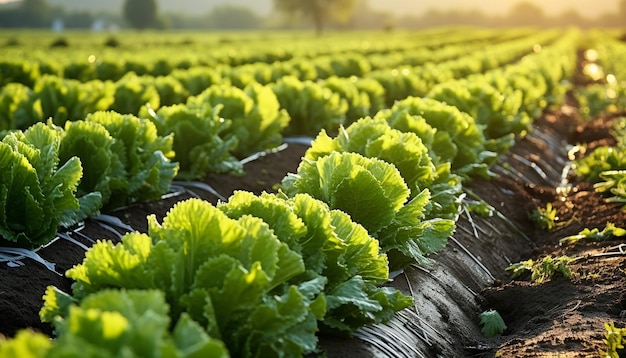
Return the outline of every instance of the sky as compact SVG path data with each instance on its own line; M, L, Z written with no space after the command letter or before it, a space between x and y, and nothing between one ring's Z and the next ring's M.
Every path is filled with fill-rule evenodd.
M379 10L384 10L400 16L410 14L419 15L430 9L450 10L455 9L477 9L488 15L500 15L507 14L511 8L523 0L369 0L370 7ZM580 14L592 18L602 14L615 13L618 9L619 0L524 0L542 7L547 15L557 15L569 9L576 9ZM225 0L220 2L241 5L248 5L264 15L268 14L272 7L272 0ZM168 5L175 6L176 1L166 0L160 0ZM0 0L0 3L10 2L15 0ZM215 0L211 3L221 3ZM89 2L94 0L83 0Z

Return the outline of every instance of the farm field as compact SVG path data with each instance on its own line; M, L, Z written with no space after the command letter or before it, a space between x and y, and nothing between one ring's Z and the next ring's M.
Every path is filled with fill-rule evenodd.
M618 343L626 341L626 107L626 43L620 31L564 29L543 30L523 29L498 30L445 28L412 32L333 33L318 37L303 33L162 34L150 33L113 34L5 32L0 55L0 171L0 265L0 357L31 351L33 357L99 352L105 356L175 356L480 357L619 357L625 353Z

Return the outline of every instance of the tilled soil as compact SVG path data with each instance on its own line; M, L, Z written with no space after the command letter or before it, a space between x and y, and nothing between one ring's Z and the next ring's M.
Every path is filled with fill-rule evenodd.
M489 239L496 245L510 245L517 255L499 261L512 263L531 258L536 260L548 255L556 256L565 255L583 257L572 265L573 277L569 279L558 276L540 284L522 280L511 280L503 265L500 269L489 267L495 279L493 286L482 288L475 299L486 309L496 309L502 316L508 327L502 336L489 339L470 333L465 337L455 337L458 348L450 350L433 348L432 356L451 356L448 352L462 352L461 356L540 357L581 357L596 356L599 349L603 348L604 323L613 321L619 327L626 327L626 256L616 254L616 247L625 240L611 240L599 243L581 241L573 245L559 246L559 239L577 233L584 228L603 228L609 221L620 227L626 227L626 213L620 205L608 203L586 182L569 176L570 192L565 196L560 195L553 184L528 183L524 177L502 175L489 181L476 180L467 187L507 217L527 239L511 240L511 232ZM38 252L41 257L56 264L54 272L28 258L0 266L0 333L11 337L18 329L29 327L52 335L50 327L39 321L38 313L45 288L51 284L69 293L72 282L61 275L65 270L82 261L85 252L82 248L64 239L60 239ZM295 172L307 147L299 144L289 144L285 149L262 156L246 164L244 176L211 175L204 181L226 199L236 190L245 190L257 193L273 190L287 172ZM612 118L602 118L584 125L571 115L571 107L548 113L537 121L535 130L548 132L572 143L611 143L607 129ZM146 232L146 216L152 214L161 219L175 202L192 197L200 197L216 204L218 197L205 190L194 188L184 190L175 185L177 192L159 202L139 203L108 214L137 230ZM373 356L371 346L361 341L322 337L321 344L330 357L356 357ZM529 159L559 164L563 158L548 159L551 155L561 157L566 148L557 150L539 144L530 137L518 141L515 151ZM92 243L86 238L119 241L119 233L126 232L120 227L114 232L89 219L78 233L70 233L71 237L87 246ZM545 207L548 202L557 209L561 224L553 231L540 230L527 216L535 207ZM448 247L443 253L435 255L434 259L448 260L455 247ZM467 247L478 244L466 239L457 244ZM450 313L442 312L439 319L445 320ZM418 292L421 288L414 283L411 289ZM409 271L403 278L410 281L412 275ZM378 356L386 356L384 351L377 350ZM393 285L403 285L399 278ZM464 332L463 327L453 332ZM554 167L559 173L563 167Z

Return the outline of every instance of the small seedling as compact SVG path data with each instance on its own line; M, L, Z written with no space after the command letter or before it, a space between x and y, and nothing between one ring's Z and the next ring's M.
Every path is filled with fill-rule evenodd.
M507 271L511 271L513 278L517 278L525 273L531 272L531 282L541 283L551 278L554 274L559 273L566 278L571 278L572 274L569 265L582 257L577 257L561 256L553 258L552 256L546 256L540 261L536 262L531 259L514 264L506 268Z
M605 227L601 232L598 228L590 229L586 228L579 232L578 234L569 236L564 238L559 241L560 245L567 244L572 244L581 240L594 241L601 241L608 240L612 239L616 237L626 236L626 229L618 227L614 224L608 221Z
M557 214L557 210L553 207L551 203L547 203L545 208L537 207L534 211L530 213L530 219L538 225L541 229L550 231L554 229L557 225L558 218Z
M620 358L620 353L624 354L624 344L626 344L626 328L616 328L613 322L610 323L605 323L604 327L606 328L605 339L602 340L606 344L607 348L606 350L599 350L600 356L603 358Z
M494 337L503 333L507 328L506 324L498 312L494 310L483 311L479 316L480 324L482 327L481 332L486 336L490 338Z

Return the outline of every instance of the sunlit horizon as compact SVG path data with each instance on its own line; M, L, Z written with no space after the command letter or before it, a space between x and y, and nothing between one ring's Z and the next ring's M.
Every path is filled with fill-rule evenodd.
M368 0L369 8L390 13L397 16L410 15L421 15L431 10L447 11L454 10L460 10L465 11L476 10L487 15L507 15L515 5L524 2L530 3L541 8L545 15L552 16L559 15L571 10L574 10L584 17L591 18L607 14L615 14L618 10L620 0L598 0L591 2L587 0L552 0L547 2L540 0L418 0ZM244 6L252 8L261 15L269 15L273 9L273 0L243 0L233 1L221 0L207 2L214 5L227 4L238 6ZM169 11L174 8L188 12L197 13L197 9L182 9L170 1L160 0L162 11ZM22 1L20 0L0 0L0 4ZM85 10L81 7L74 10ZM86 0L85 3L91 2Z
M543 9L546 15L558 15L564 12L572 9L577 11L582 15L588 17L592 17L609 13L615 13L618 9L619 0L599 0L591 2L587 0L552 0L548 2L540 0L422 0L418 1L412 0L369 0L370 7L379 10L389 11L395 15L420 14L433 9L440 10L477 10L486 14L493 15L503 15L508 13L517 4L524 2L530 3Z

